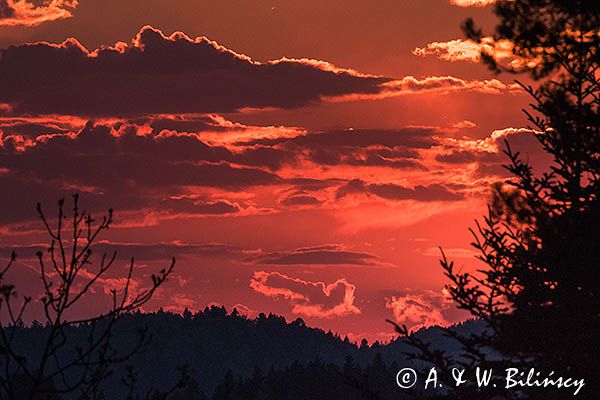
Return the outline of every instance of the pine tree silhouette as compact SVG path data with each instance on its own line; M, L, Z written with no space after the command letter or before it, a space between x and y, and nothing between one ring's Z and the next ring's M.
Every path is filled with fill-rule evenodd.
M447 288L456 304L487 323L488 329L484 333L466 338L454 335L465 347L465 359L457 360L430 349L429 344L412 338L405 326L396 327L419 350L418 357L445 368L458 362L468 367L479 365L501 369L509 366L527 369L533 367L546 373L586 379L578 398L600 399L600 368L596 365L600 357L600 236L600 117L599 113L600 97L599 67L600 55L600 2L580 0L517 0L497 2L494 9L499 21L494 35L486 37L470 18L462 26L469 39L487 43L481 59L495 71L526 74L535 82L535 86L520 84L532 99L531 110L525 111L532 129L543 148L552 159L551 167L542 173L535 172L526 158L506 144L507 168L514 177L495 186L487 215L474 230L474 245L487 267L477 273L463 273L443 256L441 264L451 283ZM573 395L560 390L535 388L522 393L532 399L562 399ZM500 40L507 40L514 44L512 60L499 59L491 48ZM455 398L481 398L481 394L474 390L453 393ZM495 394L512 399L516 392L498 390Z

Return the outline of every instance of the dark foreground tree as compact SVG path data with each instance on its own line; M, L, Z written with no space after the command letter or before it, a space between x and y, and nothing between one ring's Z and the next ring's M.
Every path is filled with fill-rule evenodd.
M441 264L451 284L447 287L456 304L487 323L489 328L486 333L468 338L457 337L465 344L465 357L460 361L467 367L478 365L502 370L514 366L526 372L532 367L546 375L555 370L554 377L585 378L585 386L578 394L579 398L600 399L600 253L600 80L600 2L593 0L515 0L497 2L495 10L499 23L494 34L486 37L471 19L465 22L464 29L470 39L486 44L482 58L493 70L527 74L536 86L521 84L532 99L531 110L526 111L531 129L553 162L544 172L535 171L525 156L507 146L508 170L514 177L495 187L488 214L474 229L474 245L486 267L474 274L462 272L444 257ZM571 397L574 389L532 388L500 390L506 383L499 380L497 393L507 399L525 395L529 398L561 399ZM413 344L421 350L419 356L445 369L456 362L440 352L431 351L426 343L413 340ZM500 40L510 41L514 46L512 59L496 57L492 45ZM482 398L474 388L453 393L455 398ZM401 334L409 335L405 327L396 327Z
M77 308L78 304L95 290L100 280L104 279L116 260L116 252L96 255L93 250L103 232L109 229L113 219L112 209L98 222L89 214L79 208L78 197L74 195L72 214L66 214L63 200L59 201L57 218L55 224L49 220L39 204L37 210L42 223L50 239L49 248L37 253L39 274L43 287L43 292L38 301L32 301L32 297L19 297L14 285L7 281L7 274L15 264L16 256L14 252L9 263L0 273L0 399L96 399L102 398L102 383L116 365L124 363L148 344L149 336L144 329L140 329L127 351L117 351L113 345L113 330L122 315L138 310L147 303L172 272L175 262L174 258L168 267L151 276L151 281L147 287L132 294L132 287L135 265L132 258L121 286L112 290L112 304L105 312L77 317L82 311ZM25 328L23 321L28 310L35 303L40 304L43 310L44 320L35 323L40 335L34 343L22 343L19 336ZM35 357L26 357L26 349L35 348Z

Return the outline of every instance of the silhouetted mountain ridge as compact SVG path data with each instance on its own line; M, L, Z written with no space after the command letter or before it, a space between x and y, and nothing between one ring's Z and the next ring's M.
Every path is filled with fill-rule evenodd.
M136 330L146 326L153 338L145 351L127 361L138 373L138 391L145 392L152 388L164 390L177 381L177 366L188 365L200 391L211 395L229 372L234 379L250 378L259 371L284 374L293 364L298 368L312 365L326 373L326 364L341 367L350 361L358 366L367 368L375 362L403 367L416 365L404 353L412 350L401 337L387 344L375 343L369 346L354 344L347 339L321 329L307 326L301 318L288 323L283 316L259 314L254 320L239 314L235 310L230 313L223 307L212 307L196 313L185 311L182 315L161 311L153 313L139 313L124 315L116 326L114 340L116 349L124 351L134 343ZM416 334L439 347L451 352L459 350L453 340L443 336L441 328L434 327L419 330ZM44 335L44 327L34 324L19 335L32 358L38 353L35 343L40 343ZM122 398L124 387L120 381L125 372L124 367L116 371L109 380L106 389L107 398ZM85 340L85 327L71 328L66 334L75 342ZM469 321L454 327L464 333L482 328L478 321Z

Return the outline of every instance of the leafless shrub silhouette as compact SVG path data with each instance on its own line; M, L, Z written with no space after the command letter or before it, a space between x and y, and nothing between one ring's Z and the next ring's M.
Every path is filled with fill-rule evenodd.
M134 258L131 259L122 287L111 289L112 303L108 310L80 318L75 317L74 309L86 295L92 292L99 282L115 264L116 252L106 252L96 257L93 250L101 235L110 228L113 221L113 212L110 208L98 223L90 214L80 209L78 196L74 194L72 214L67 216L64 199L59 200L57 220L53 225L43 210L41 204L37 204L37 212L50 239L49 247L44 251L37 252L39 274L43 284L43 292L39 300L43 309L44 321L38 325L41 335L35 357L27 357L19 343L19 334L24 332L24 316L32 304L32 297L19 297L15 286L7 281L6 274L14 267L16 259L15 252L0 274L0 399L54 399L58 398L93 399L103 398L102 383L111 373L114 367L125 362L148 345L150 336L146 329L138 329L135 342L126 351L115 349L113 331L121 315L137 311L152 298L158 288L164 284L173 271L175 259L171 260L169 266L152 275L148 287L133 293L132 286L135 269ZM85 332L83 340L72 341L74 327L79 332Z

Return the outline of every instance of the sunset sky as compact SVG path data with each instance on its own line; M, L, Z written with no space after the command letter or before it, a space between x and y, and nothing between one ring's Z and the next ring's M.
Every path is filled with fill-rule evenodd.
M510 75L495 75L478 62L479 46L464 39L459 24L470 16L490 31L495 26L490 1L460 0L302 1L232 0L0 0L0 211L0 245L5 258L15 246L20 257L14 278L21 294L33 294L39 289L33 252L47 242L34 208L39 200L51 215L59 198L79 191L82 205L97 214L112 206L116 220L101 247L118 249L119 263L85 304L92 310L101 306L106 290L120 283L130 256L135 256L140 268L136 282L143 286L147 274L177 257L176 274L145 309L196 310L214 303L250 315L273 312L356 339L389 340L394 333L386 318L415 327L456 322L466 317L454 309L442 290L446 282L439 264L440 248L466 270L477 268L468 228L484 213L490 184L508 176L501 166L505 139L535 162L544 160L521 111L529 101ZM511 63L510 49L499 44L493 51Z

